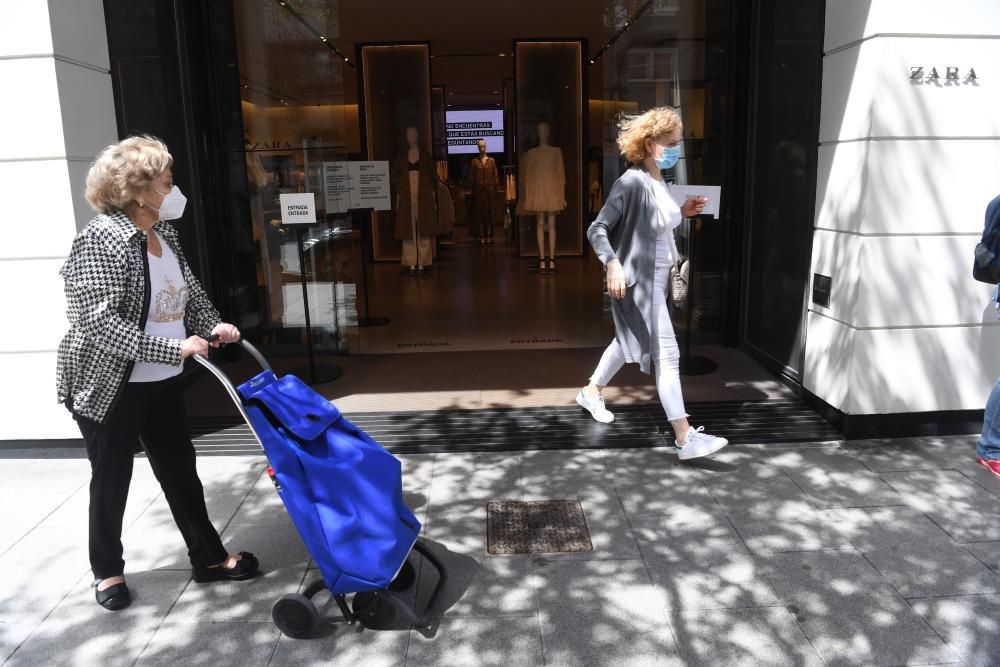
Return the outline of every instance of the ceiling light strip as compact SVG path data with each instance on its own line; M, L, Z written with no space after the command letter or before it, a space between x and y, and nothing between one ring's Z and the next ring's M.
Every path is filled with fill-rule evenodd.
M287 2L283 0L274 0L304 27L323 43L344 62L352 68L356 67L345 54L340 51L327 37L317 30L309 23Z
M297 99L270 88L263 84L251 80L245 76L241 76L241 88L245 90L251 91L271 99L277 101L286 106L290 106L290 101L298 105L305 106L305 103Z
M653 4L654 0L647 0L647 2L641 6L634 16L627 20L624 25L589 61L591 65L595 64L614 44L619 38L642 17Z

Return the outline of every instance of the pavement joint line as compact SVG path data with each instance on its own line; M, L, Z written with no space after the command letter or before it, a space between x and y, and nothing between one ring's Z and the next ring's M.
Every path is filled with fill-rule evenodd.
M284 635L279 631L274 641L267 663L268 666L274 661L274 657L280 644L281 640ZM309 574L310 569L308 565L303 571L296 593L303 588L305 581Z
M803 637L804 637L817 656L819 656L821 661L825 663L821 653L805 629L804 625L799 621L800 614L790 608L793 605L783 604L780 606L787 611Z
M733 532L744 547L748 554L753 558L754 551L749 546L743 536L742 536L730 517L728 512L724 512L723 516Z
M635 535L635 528L631 520L630 514L626 509L622 500L618 489L616 485L612 484L612 488L624 517L630 533L636 544L638 555L638 560L642 563L642 567L651 588L656 591L657 587L653 579L645 553ZM657 602L660 608L660 612L667 625L668 630L674 643L674 647L679 650L680 644L679 638L676 633L674 625L671 621L671 611L666 605L661 595L656 595ZM632 558L628 560L636 560Z
M815 509L821 509L811 501L815 499L795 480L784 466L777 465L772 463L768 463L769 466L779 469L781 473L801 493L806 500L806 503L813 507Z
M972 475L968 473L963 469L955 468L950 469L957 472L974 484L979 487L984 491L989 494L995 496L995 494L987 488L976 479Z
M946 534L951 539L956 543L961 544L965 544L959 540L940 523L933 518L928 512L921 512L921 515L925 517Z
M34 530L40 527L42 523L46 520L62 507L69 502L73 495L74 495L79 491L79 487L75 490L69 492L65 499L51 511L32 525L22 536L12 543L2 552L0 552L0 557L7 553L24 539ZM84 482L80 488L85 484Z
M163 494L162 489L160 489L159 493L152 497L148 503L143 507L142 511L137 514L127 526L123 526L122 532L122 536L139 521L152 506ZM159 489L159 482L156 483Z
M173 611L178 601L192 584L194 580L189 576L187 581L169 606L165 614L161 617L153 630L149 635L147 641L138 653L136 658L133 663L133 667L142 659L149 647L167 619Z
M851 547L835 548L811 549L767 549L755 551L751 551L751 555L763 559L772 556L783 554L802 554L825 553L862 552L852 545Z
M892 590L901 598L906 599L902 592L887 578L886 574L871 561L865 552L855 548L854 551L858 553L867 564L878 574L881 579L887 583ZM907 603L908 606L912 606Z
M947 650L957 657L959 655L954 651L952 643L948 642L946 637L936 630L925 617L914 609L911 600L904 597L907 606L915 616L919 618L922 623L929 629L934 636L938 637ZM938 663L941 664L958 664L958 661L954 661L950 663ZM941 597L954 597L952 596L938 596ZM919 598L922 599L932 599L930 598Z
M167 611L159 621L140 652L139 652L133 665L137 664L148 649L153 640L163 626L166 618L170 616L179 600L192 584L193 580L189 577L187 582L170 605ZM225 533L239 509L246 500L259 480L264 471L261 471L254 483L250 485L242 500L241 500L221 531L219 531L220 536ZM183 570L174 570L177 571L185 571Z
M69 587L67 591L49 610L45 615L31 630L23 639L5 660L3 664L7 664L16 654L29 640L44 623L54 612L70 595L83 580L88 577L85 572L73 585Z
M968 593L938 595L926 595L914 597L910 597L904 598L909 602L913 601L928 600L955 599L974 597L979 598L993 596L1000 596L1000 593L994 592L984 592L980 593L970 592Z
M539 596L539 591L536 585L533 590L536 608L534 616L539 639L540 648L541 652L542 664L545 665L549 664L546 656L545 643L542 621L541 606Z

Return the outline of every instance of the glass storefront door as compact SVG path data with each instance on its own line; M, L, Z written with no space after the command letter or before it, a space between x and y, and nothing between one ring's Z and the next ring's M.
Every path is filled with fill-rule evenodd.
M728 162L739 147L733 144L729 103L732 58L731 7L730 0L656 0L636 20L626 5L612 5L604 16L605 33L611 41L598 54L592 67L592 86L601 85L602 97L590 94L594 185L606 193L624 168L615 142L616 125L621 113L637 113L656 106L673 106L684 120L682 157L675 167L663 173L668 183L680 185L721 185L720 217L685 221L676 231L679 252L690 261L691 310L674 310L674 325L683 343L687 335L696 344L718 344L724 339L725 310L736 305L727 302L725 281L730 252L738 245L733 218L739 203L732 200L731 183L726 182Z
M800 378L813 226L815 195L824 6L823 0L761 0L754 18L759 34L756 58L758 69L751 172L753 197L749 210L750 229L747 267L745 344L772 370L798 382Z
M651 3L558 0L523 11L513 7L454 2L427 4L391 0L376 7L360 0L260 0L235 3L236 41L262 332L264 344L301 346L304 332L302 281L306 281L310 313L322 350L353 353L603 346L612 335L601 268L585 242L585 231L623 167L615 142L619 115L666 104L678 109L684 121L684 158L664 175L672 183L721 185L724 218L731 209L725 166L729 157L730 5L733 0L655 0ZM691 256L693 309L679 315L675 326L698 343L720 342L726 307L725 271L734 243L721 219L688 222L679 231L680 252ZM367 159L389 160L393 165L391 213L327 211L324 163ZM432 91L446 122L413 121L414 95L385 71L365 73L365 48L377 53L394 48L427 52L429 80L419 83L425 113ZM559 149L562 194L569 199L544 216L524 211L524 157L537 147ZM298 261L298 231L280 223L279 194L315 192L318 220L305 234L305 266ZM549 90L532 67L533 60L548 62L545 44L559 44L563 60ZM358 315L388 318L384 327L358 327ZM479 127L489 141L485 155L478 155L473 139ZM462 122L451 122L452 112L463 111ZM458 31L454 25L476 25L476 30Z
M330 210L324 197L324 163L345 161L358 154L357 107L346 93L344 70L350 67L328 44L337 38L336 12L324 10L311 16L312 23L305 23L280 2L239 2L235 16L244 137L244 149L257 268L261 326L259 337L262 344L300 350L304 339L307 303L317 351L336 352L348 351L347 331L357 321L354 284L361 251L351 216ZM316 193L317 224L304 226L282 224L280 196L287 193ZM323 32L323 41L316 36L317 30Z

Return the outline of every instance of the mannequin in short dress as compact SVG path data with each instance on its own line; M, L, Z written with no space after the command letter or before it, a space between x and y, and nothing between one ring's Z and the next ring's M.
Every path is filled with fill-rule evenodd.
M520 208L526 213L536 215L536 237L539 255L539 273L555 272L556 268L554 259L557 235L556 220L557 214L566 208L565 191L565 170L561 148L549 145L550 129L548 123L542 122L537 127L539 145L527 151L521 159L519 170L523 187L523 196ZM545 238L548 234L548 245Z

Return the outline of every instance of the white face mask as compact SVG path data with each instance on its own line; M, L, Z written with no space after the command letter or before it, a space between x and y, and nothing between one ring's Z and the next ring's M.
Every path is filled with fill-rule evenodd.
M183 214L187 199L178 186L174 185L169 192L165 194L155 190L153 191L164 196L159 208L148 205L158 212L159 220L166 221L179 219Z

